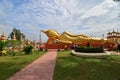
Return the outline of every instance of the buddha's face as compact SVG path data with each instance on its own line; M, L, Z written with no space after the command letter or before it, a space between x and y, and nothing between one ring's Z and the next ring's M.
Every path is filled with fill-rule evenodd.
M54 30L50 30L44 31L42 29L42 33L43 32L50 38L55 39L59 39L60 37L61 36L57 33L58 32Z

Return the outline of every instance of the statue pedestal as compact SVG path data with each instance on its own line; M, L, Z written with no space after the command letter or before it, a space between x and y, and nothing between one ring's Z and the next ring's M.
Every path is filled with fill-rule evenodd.
M59 43L57 42L53 39L49 38L46 44L45 43L45 48L48 49L64 49L66 44L68 47L69 49L70 47L68 46L72 45L70 44Z

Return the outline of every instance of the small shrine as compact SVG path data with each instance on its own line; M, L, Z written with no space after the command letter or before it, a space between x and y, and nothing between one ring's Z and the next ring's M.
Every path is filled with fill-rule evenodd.
M16 38L15 34L13 34L12 39L12 40L16 40Z
M36 49L36 44L37 44L36 40L33 41L34 49Z
M26 45L30 45L31 43L27 38L26 43Z
M4 32L3 32L0 39L1 40L5 41L6 40L6 36Z

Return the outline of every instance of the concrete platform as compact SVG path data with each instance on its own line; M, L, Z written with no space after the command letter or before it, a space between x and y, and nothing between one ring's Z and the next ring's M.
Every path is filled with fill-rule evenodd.
M101 53L88 53L76 52L73 50L72 49L72 54L76 56L81 57L94 58L105 58L111 54L112 53L107 52Z

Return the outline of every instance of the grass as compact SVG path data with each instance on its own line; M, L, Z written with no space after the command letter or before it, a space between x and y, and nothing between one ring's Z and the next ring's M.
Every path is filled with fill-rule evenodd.
M15 54L15 56L8 55L4 56L0 56L0 80L5 80L12 75L17 72L21 69L25 67L25 66L29 64L36 59L44 54L46 52L42 52L34 51L33 53L29 55L25 55L23 52L19 52Z
M88 58L84 58L76 57L69 54L72 52L68 51L62 51L58 52L58 54L55 68L54 73L54 78L52 79L57 80L120 80L120 56L112 55L110 56L106 59L98 59Z

